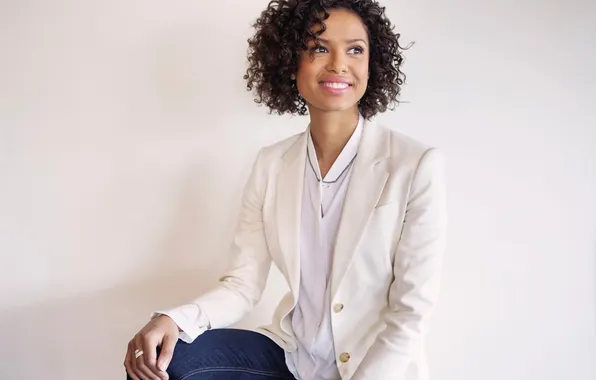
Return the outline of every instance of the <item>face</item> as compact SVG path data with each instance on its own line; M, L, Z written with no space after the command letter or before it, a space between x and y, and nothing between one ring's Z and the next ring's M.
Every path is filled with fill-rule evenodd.
M369 42L365 26L357 14L343 9L329 10L330 17L324 21L327 29L319 37L320 45L316 50L314 41L309 41L308 50L303 52L299 60L298 69L296 76L297 88L307 103L311 113L319 111L326 112L340 112L354 109L366 90L368 78L369 56ZM321 26L316 26L314 30L318 30Z

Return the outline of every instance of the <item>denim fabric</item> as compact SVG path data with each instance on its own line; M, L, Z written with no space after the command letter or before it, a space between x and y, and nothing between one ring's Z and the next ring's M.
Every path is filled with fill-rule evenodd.
M207 331L201 335L191 344L179 340L175 348L172 360L167 370L170 380L254 380L295 379L289 371L285 362L285 354L282 348L265 336L251 331L235 329L218 329Z

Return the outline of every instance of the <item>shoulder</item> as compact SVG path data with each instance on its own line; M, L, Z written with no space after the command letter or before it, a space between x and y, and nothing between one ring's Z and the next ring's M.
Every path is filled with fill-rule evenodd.
M388 131L390 143L391 155L402 159L407 158L412 159L421 158L428 150L436 148L425 142L421 141L403 133L401 131L382 126Z
M290 151L290 155L295 155L299 148L300 143L305 141L304 137L306 132L304 131L283 139L272 144L261 147L257 155L255 162L255 169L263 173L272 172L276 171L280 164Z
M389 159L394 170L399 170L408 169L413 172L419 169L420 166L443 166L443 153L441 149L437 147L412 137L398 130L382 125L374 123L374 128L377 128L387 139L389 154Z
M300 138L304 136L305 132L301 132L288 137L283 139L272 144L262 147L259 152L259 155L263 161L267 161L268 162L283 158L283 157L294 144L297 143Z

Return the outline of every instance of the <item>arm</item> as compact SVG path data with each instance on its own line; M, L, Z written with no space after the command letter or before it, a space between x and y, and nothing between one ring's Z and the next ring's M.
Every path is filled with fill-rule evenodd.
M353 380L384 379L403 379L409 365L421 352L423 338L427 329L430 315L439 293L442 259L445 243L446 218L445 195L445 182L443 172L443 161L441 153L435 149L429 149L421 158L413 178L401 237L398 243L393 265L394 279L389 291L389 307L384 317L387 325L386 329L380 333L356 371Z
M195 304L191 303L163 311L159 311L152 314L151 319L153 319L161 315L165 315L171 318L178 327L179 333L179 338L183 341L190 344L200 335L205 331L211 328L209 319L205 313Z
M207 329L226 327L235 323L243 317L259 302L265 286L271 265L271 260L263 231L262 209L266 180L260 152L254 165L250 176L244 189L240 214L231 249L231 258L228 268L220 278L216 287L189 304L160 313L167 315L174 320L182 332L180 338L189 343Z

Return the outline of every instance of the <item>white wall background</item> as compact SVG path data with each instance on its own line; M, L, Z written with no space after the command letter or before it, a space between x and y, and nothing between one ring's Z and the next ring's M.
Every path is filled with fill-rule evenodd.
M308 119L272 116L254 104L242 81L249 28L268 0L153 1L0 0L0 375L1 379L98 380L123 378L122 363L127 341L146 321L151 310L172 306L192 298L212 284L224 263L244 182L258 148L303 129ZM595 272L596 232L596 53L594 49L596 4L589 0L453 1L384 0L405 41L417 41L407 55L408 85L403 92L406 103L378 120L446 150L449 172L450 235L442 295L428 343L434 380L596 380ZM242 325L250 327L269 318L270 311L286 287L275 271L262 304Z

